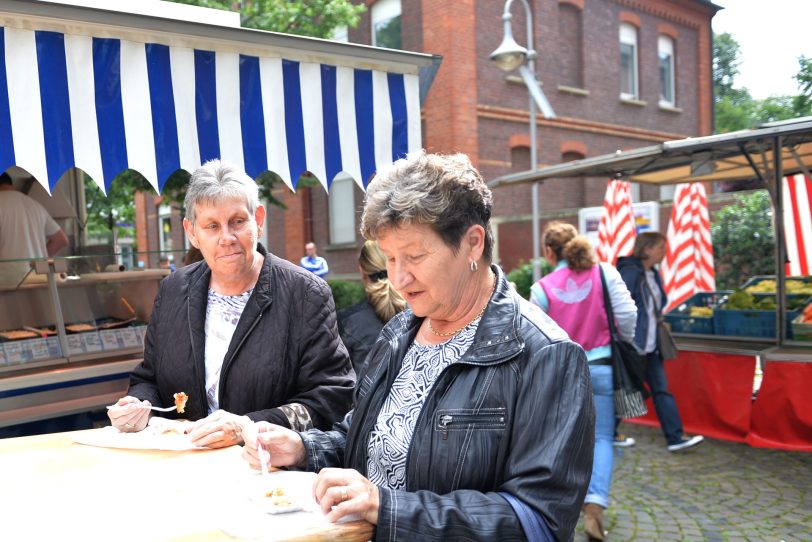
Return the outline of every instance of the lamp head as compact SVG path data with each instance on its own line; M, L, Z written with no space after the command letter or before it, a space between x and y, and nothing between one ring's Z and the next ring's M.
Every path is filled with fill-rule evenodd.
M502 42L490 55L490 59L494 61L500 69L506 72L512 71L519 67L525 60L528 54L528 50L517 43L513 37L511 27L511 17L509 13L503 14L504 28L504 36Z

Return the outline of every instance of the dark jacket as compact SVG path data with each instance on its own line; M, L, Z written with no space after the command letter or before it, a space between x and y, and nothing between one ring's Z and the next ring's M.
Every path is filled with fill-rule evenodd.
M583 348L570 341L564 332L542 311L516 295L496 266L498 285L478 327L472 347L440 374L427 397L415 427L406 466L406 491L381 488L376 540L462 540L505 541L526 540L525 529L502 492L518 499L547 524L558 540L571 540L591 475L594 440L594 411L589 373ZM316 471L326 466L343 466L367 474L367 447L369 434L422 321L408 309L390 320L370 353L356 389L356 407L330 432L311 431L301 434L307 451L308 469Z
M649 296L644 267L640 259L632 256L618 258L617 269L626 284L637 307L637 321L634 342L641 351L645 349L649 326L656 325L656 322L650 322L646 308L645 299ZM654 268L654 277L659 290L660 300L660 307L665 307L667 303L667 296L663 287L659 271Z
M237 325L222 366L219 390L219 405L221 410L302 430L312 427L328 428L334 422L341 419L351 406L354 377L347 353L338 337L332 294L326 283L307 271L269 253L260 244L259 251L266 257L258 280ZM208 410L205 389L205 320L211 270L204 261L177 270L162 281L153 308L145 340L144 359L131 374L129 394L161 406L173 405L173 393L183 391L189 396L185 414L172 416L195 420L206 416Z
M382 330L384 323L378 317L370 303L366 300L341 310L337 314L339 334L349 353L356 374L360 373L361 368L366 357Z

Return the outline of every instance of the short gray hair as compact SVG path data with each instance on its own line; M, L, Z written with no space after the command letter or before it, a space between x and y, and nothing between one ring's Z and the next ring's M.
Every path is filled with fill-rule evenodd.
M493 236L490 220L493 202L492 193L467 156L463 154L443 155L426 153L419 151L395 162L390 166L381 169L368 186L361 223L361 233L366 239L375 240L379 231L389 228L420 224L430 226L456 254L463 236L470 226L476 224L482 225L486 233L483 257L486 262L491 263L493 246Z
M186 217L193 225L195 221L195 209L198 204L213 204L228 200L244 200L251 216L254 217L259 204L258 185L242 170L237 166L216 159L207 162L193 172L185 197L184 202Z

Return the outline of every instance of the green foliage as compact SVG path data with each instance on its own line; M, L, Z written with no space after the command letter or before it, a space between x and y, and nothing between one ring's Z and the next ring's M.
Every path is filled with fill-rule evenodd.
M241 15L241 25L244 27L321 38L329 38L337 27L344 26L355 27L366 8L363 4L355 5L349 0L246 0ZM225 10L232 10L232 6L240 4L231 0L170 0L175 2Z
M130 236L134 234L135 209L133 202L133 196L136 191L155 192L144 177L134 170L124 170L113 180L106 196L93 180L88 176L84 175L85 199L87 214L86 231L89 236L112 239L112 234L114 227L118 237Z
M796 76L801 94L794 96L772 96L763 100L753 99L746 88L735 88L735 76L739 73L738 69L740 52L738 43L729 33L714 34L713 83L715 107L715 129L717 133L723 133L753 128L763 123L812 115L812 60L803 56L799 57L799 71Z
M716 276L717 289L734 289L751 276L775 274L773 212L769 195L766 191L760 190L749 193L736 194L735 203L724 207L715 213L711 228Z
M520 296L526 299L530 298L530 289L533 283L533 269L531 263L524 262L520 262L519 267L507 273L506 277L508 281L512 282L516 285L516 289ZM541 260L541 277L553 270L552 266L544 259Z
M738 66L739 66L740 47L737 41L729 33L713 34L713 56L712 73L714 92L714 98L717 103L729 97L733 90L735 76L739 74Z
M327 283L331 288L337 311L360 302L365 298L365 291L363 285L359 282L355 281L337 280L328 280Z

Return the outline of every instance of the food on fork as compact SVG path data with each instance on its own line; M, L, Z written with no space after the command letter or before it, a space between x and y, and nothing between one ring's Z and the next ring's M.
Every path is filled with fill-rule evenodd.
M185 392L178 392L173 395L176 409L178 413L184 413L185 407L188 397Z

